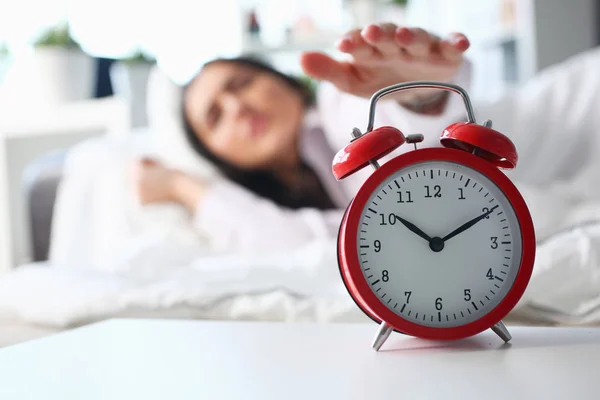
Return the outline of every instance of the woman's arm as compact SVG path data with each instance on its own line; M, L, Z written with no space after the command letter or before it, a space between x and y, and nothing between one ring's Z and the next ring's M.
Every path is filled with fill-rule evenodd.
M213 246L218 249L236 249L244 251L266 251L275 250L279 251L293 248L314 240L332 238L336 236L343 214L343 210L326 211L309 208L294 210L284 208L269 200L259 197L239 186L223 180L214 184L206 191L196 206L194 214L195 225L200 232L211 238Z
M534 185L546 185L555 181L572 181L594 165L593 170L600 171L598 161L600 126L600 47L578 55L546 69L524 85L513 90L492 101L476 105L476 112L480 119L492 119L496 129L510 137L516 145L520 158L518 167L511 175L515 180ZM589 181L590 185L599 187L596 174L596 181Z
M531 184L545 184L557 180L570 179L580 173L594 158L600 148L597 137L600 127L600 47L577 56L547 69L526 84L491 101L474 105L478 123L491 118L494 128L510 137L516 145L521 161L518 168L511 174L515 179ZM340 62L318 53L304 54L303 65L308 74L323 81L318 99L320 113L329 140L334 148L339 149L348 143L352 128L365 129L368 115L368 99L376 90L395 83L418 80L450 81L468 89L470 78L470 64L461 57L467 43L466 38L456 35L446 40L442 40L421 30L409 30L389 24L370 26L361 31L353 31L339 43L338 49L351 55L352 61ZM465 118L464 104L458 95L452 93L447 102L433 112L423 112L418 108L405 105L415 99L397 97L390 101L381 100L377 107L375 126L392 125L407 133L421 133L425 135L425 146L437 146L440 134L447 125ZM412 32L412 39L407 41L407 32ZM424 95L417 91L416 97ZM409 147L403 146L400 153Z
M538 234L541 238L577 220L574 216L582 204L600 200L600 133L600 47L579 55L545 70L526 84L486 103L474 103L478 123L491 118L494 128L510 137L516 145L520 161L516 169L507 173L517 183L531 209ZM349 130L354 126L363 127L367 119L368 100L342 92L330 83L325 83L319 95L319 109L333 147L341 148L349 142ZM464 117L464 107L460 98L453 95L443 112L438 115L422 115L400 107L392 102L383 103L377 108L376 126L387 125L396 126L406 133L424 133L426 140L425 146L437 146L440 134L446 125ZM470 66L466 59L453 82L468 89Z
M596 137L600 127L600 47L545 70L527 84L488 103L475 105L478 121L492 120L495 128L512 138L523 161L513 176L528 183L545 183L558 179L571 179L599 150ZM377 90L396 83L419 80L452 81L468 89L470 65L461 56L469 44L464 36L457 34L441 39L420 29L409 29L391 24L380 24L349 32L338 44L338 49L352 57L350 61L337 61L322 53L306 53L301 60L306 74L324 82L319 98L319 105L324 126L332 146L337 149L346 145L352 128L365 129L368 113L368 99ZM410 104L428 104L426 92L413 90L399 93L389 101L381 100L376 113L376 126L394 125L406 133L423 133L426 139L425 146L438 145L439 134L449 124L465 117L464 107L459 96L454 94L449 97L447 103L428 111Z
M357 127L364 132L368 119L369 97L383 87L399 83L420 80L452 82L467 86L470 76L470 65L463 60L463 53L470 45L465 35L454 33L443 39L418 28L409 29L391 24L380 24L349 32L338 44L338 49L352 57L349 61L337 61L322 53L307 53L303 55L302 64L306 73L322 82L318 98L318 106L325 130L332 147L339 149L349 142L351 128ZM375 126L392 125L407 133L421 133L425 135L425 146L435 145L443 129L449 124L464 117L465 113L460 96L429 89L415 89L399 92L385 97L378 103L375 118Z
M343 214L343 210L324 211L315 209L307 209L292 210L280 207L271 201L255 195L236 184L226 181L219 181L208 184L177 170L167 168L158 162L150 160L141 160L138 165L138 192L142 203L171 202L180 204L187 208L194 217L194 224L199 233L209 238L214 248L220 250L263 251L275 250L280 251L296 247L311 241L335 237Z
M584 212L587 205L600 200L600 87L600 47L571 58L564 62L546 69L526 84L488 103L477 105L476 110L481 119L493 119L494 128L509 136L516 145L519 155L519 163L516 169L508 173L516 182L530 207L538 235L542 238L572 224L578 223L585 219L597 219L597 215Z
M421 113L410 109L395 101L388 100L384 97L378 102L375 117L374 127L388 125L398 128L405 134L420 133L426 137L422 145L428 147L439 146L439 138L444 128L452 123L466 119L466 111L461 97L451 92L436 114ZM317 97L317 109L328 140L334 149L342 149L349 141L352 128L357 127L364 132L368 119L369 99L355 96L341 91L329 82L324 82L320 85ZM469 90L471 76L471 63L465 59L454 76L449 81ZM410 149L404 146L400 150Z

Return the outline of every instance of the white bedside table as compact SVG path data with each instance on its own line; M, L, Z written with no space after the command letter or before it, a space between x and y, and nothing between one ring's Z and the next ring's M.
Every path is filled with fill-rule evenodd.
M261 399L484 399L600 399L600 380L597 375L600 356L600 329L572 328L510 328L514 340L507 346L491 331L463 341L442 343L425 341L393 334L378 354L371 349L370 344L377 327L373 324L306 324L215 322L164 320L111 320L0 350L0 399Z

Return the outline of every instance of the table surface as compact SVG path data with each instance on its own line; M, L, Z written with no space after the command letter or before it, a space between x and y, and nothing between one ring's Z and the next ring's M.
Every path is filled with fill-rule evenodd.
M491 332L456 342L434 342L407 337L394 333L378 354L369 347L377 326L370 324L300 324L121 319L106 321L0 350L0 399L261 399L376 399L393 398L416 399L600 399L600 380L598 374L600 355L600 328L541 328L511 327L513 341L506 345Z

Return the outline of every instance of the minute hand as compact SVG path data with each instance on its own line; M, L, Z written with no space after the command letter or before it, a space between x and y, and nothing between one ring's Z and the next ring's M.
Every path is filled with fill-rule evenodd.
M469 221L442 238L443 241L446 241L463 232L471 227L480 221L485 218L495 210L498 206L497 204L495 207L479 216Z

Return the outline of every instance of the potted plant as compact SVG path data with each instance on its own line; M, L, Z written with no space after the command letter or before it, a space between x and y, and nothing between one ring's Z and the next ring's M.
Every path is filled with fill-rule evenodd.
M92 57L83 52L78 44L71 36L69 29L65 23L50 28L43 32L33 44L34 49L33 54L34 66L38 79L36 90L41 95L39 99L46 103L60 103L84 100L90 98L92 94L94 81L94 65Z
M155 60L140 50L137 50L132 54L115 62L111 67L111 81L115 95L122 97L130 103L131 117L131 123L133 127L142 127L147 126L147 117L146 108L148 79Z

